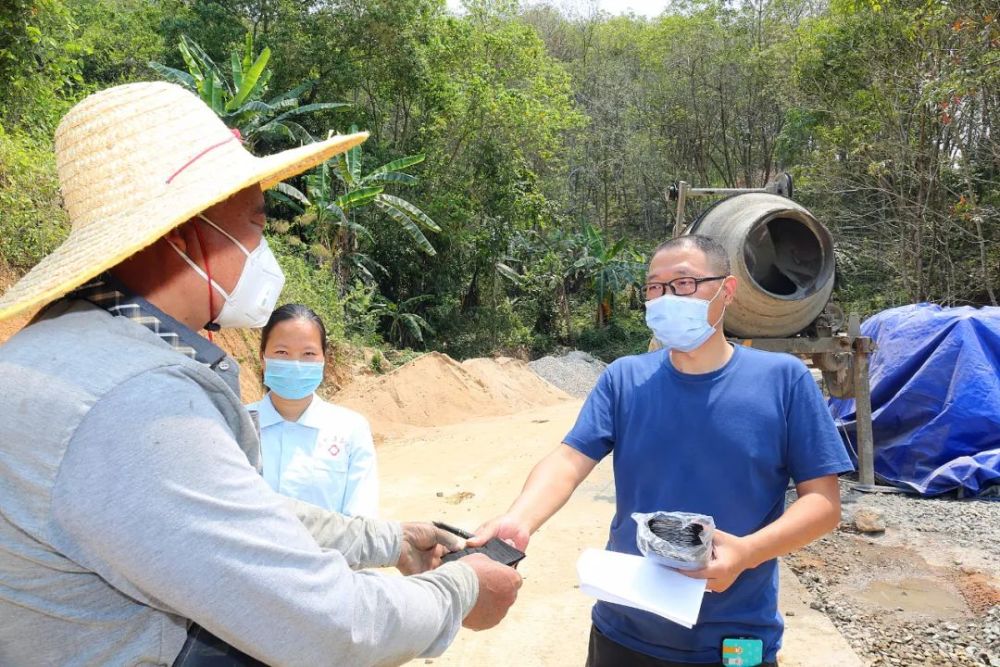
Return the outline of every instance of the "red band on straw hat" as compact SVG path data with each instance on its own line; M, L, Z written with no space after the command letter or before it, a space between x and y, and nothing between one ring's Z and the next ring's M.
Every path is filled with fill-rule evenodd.
M200 152L183 165L170 176L165 182L169 185L173 179L189 166L202 157L213 150L230 142L235 139L242 143L242 137L238 128L231 128L232 135L234 136L208 147Z

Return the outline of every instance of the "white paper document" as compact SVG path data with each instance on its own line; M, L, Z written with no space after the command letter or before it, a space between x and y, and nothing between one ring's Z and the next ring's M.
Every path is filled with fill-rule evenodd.
M580 556L577 566L581 592L601 600L644 610L666 618L687 628L691 628L697 621L707 581L687 577L649 559L639 556L596 549L587 549Z

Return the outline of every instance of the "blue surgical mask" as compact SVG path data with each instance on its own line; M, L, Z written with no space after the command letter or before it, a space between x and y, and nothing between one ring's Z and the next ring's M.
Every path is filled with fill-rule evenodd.
M645 302L647 325L665 348L689 352L701 346L712 336L722 319L721 315L714 325L708 322L708 311L710 303L722 292L722 284L710 301L692 297L680 297L669 294Z
M324 362L307 362L265 358L264 384L280 397L293 400L301 399L311 395L318 387L323 380Z

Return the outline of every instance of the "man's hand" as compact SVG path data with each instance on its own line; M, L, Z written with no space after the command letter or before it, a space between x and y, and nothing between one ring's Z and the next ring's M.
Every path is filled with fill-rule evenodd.
M479 526L475 532L474 536L467 541L469 547L483 546L486 542L495 537L505 541L521 551L525 551L530 538L530 533L527 527L520 522L514 517L508 514L503 514Z
M463 621L463 626L475 631L492 628L500 622L516 599L518 590L522 584L522 577L512 568L492 560L483 554L478 553L461 558L459 562L466 563L475 571L479 581L479 595L473 608Z
M700 570L692 571L677 570L682 574L693 578L706 579L708 590L716 592L722 592L726 590L733 584L740 574L751 566L750 557L750 550L745 539L716 529L713 539L713 554L712 559L706 567Z
M399 559L396 566L404 575L418 574L439 567L442 555L465 548L465 540L451 533L438 528L430 523L414 522L402 522L403 541Z

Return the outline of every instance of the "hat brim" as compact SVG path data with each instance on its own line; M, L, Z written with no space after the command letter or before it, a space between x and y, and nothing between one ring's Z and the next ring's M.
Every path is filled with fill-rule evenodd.
M6 319L56 299L133 255L204 210L255 184L266 190L286 179L306 171L363 142L368 136L367 132L338 136L261 158L253 158L238 168L218 171L214 178L193 182L171 193L169 206L157 198L126 214L72 231L64 242L40 262L0 297L0 320Z

